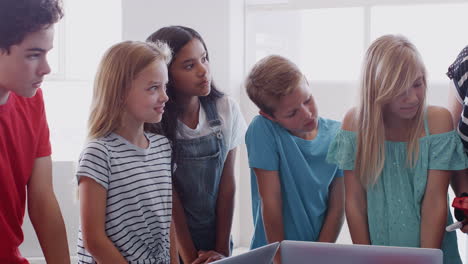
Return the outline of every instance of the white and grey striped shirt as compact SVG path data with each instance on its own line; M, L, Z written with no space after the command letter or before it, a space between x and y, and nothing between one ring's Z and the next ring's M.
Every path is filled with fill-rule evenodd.
M468 46L466 46L459 54L453 64L449 66L448 70L447 75L453 82L454 86L456 90L456 95L459 102L463 105L462 112L460 115L460 119L458 123L457 130L464 145L465 152L468 152L468 96L467 92L468 88Z
M149 133L145 134L150 143L147 149L140 148L130 143L119 135L113 133L105 137L90 141L80 156L77 174L78 183L81 177L90 177L107 190L107 197L105 229L107 235L125 258L131 263L170 263L169 250L169 232L171 220L172 198L171 171L171 147L167 138L163 136ZM86 251L83 245L82 235L80 227L78 239L78 250L79 263L96 263L90 253Z

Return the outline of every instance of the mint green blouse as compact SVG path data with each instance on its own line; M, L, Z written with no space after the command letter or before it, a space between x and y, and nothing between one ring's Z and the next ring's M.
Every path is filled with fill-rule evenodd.
M407 157L406 142L385 141L385 162L383 170L376 184L367 189L368 222L371 244L376 245L411 247L420 247L421 207L427 182L428 170L461 170L468 167L468 161L459 137L455 131L438 134L430 135L425 121L426 136L419 139L419 157L414 168L408 167L406 163ZM357 148L355 132L340 129L330 147L327 156L328 162L337 164L341 170L353 170ZM453 264L462 263L458 252L456 232L445 232L442 248L444 255L444 264ZM447 224L454 223L448 210L447 217Z

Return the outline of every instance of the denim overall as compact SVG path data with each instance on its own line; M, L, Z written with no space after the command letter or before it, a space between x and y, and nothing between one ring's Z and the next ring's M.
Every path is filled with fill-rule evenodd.
M174 175L175 186L178 192L184 210L192 240L197 250L211 250L215 248L216 240L216 208L219 185L227 153L225 141L216 107L216 102L210 102L204 98L200 98L201 105L206 112L207 120L212 131L209 135L193 139L177 139L177 168Z

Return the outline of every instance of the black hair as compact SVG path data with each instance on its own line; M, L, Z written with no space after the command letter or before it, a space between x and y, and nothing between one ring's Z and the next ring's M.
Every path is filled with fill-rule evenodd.
M181 26L168 26L160 29L155 32L146 39L151 42L160 41L166 42L172 50L172 60L168 67L170 67L178 53L184 46L194 38L199 40L202 44L206 52L207 59L209 62L209 54L205 42L199 33L192 28ZM175 98L177 97L172 84L170 70L169 72L169 82L167 86L167 94L170 100L166 103L165 110L161 123L157 126L154 126L153 131L165 135L173 143L173 152L176 153L176 136L178 117L182 112L182 107L177 105ZM218 90L213 82L211 82L211 88L210 93L206 96L201 96L200 100L210 101L214 102L225 95L222 92Z
M0 0L0 52L3 51L9 53L11 46L21 43L28 34L36 32L57 22L63 17L63 13L61 0Z

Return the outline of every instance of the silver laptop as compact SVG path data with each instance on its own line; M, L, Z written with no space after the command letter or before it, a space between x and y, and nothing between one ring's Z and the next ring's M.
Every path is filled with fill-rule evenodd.
M281 259L283 264L307 264L311 263L318 264L331 264L336 263L359 264L443 264L443 252L439 249L416 248L402 247L374 246L366 245L348 245L329 243L308 242L296 241L288 241L281 242Z
M222 264L268 264L272 263L274 257L277 251L280 244L279 242L275 242L268 245L254 249L245 253L233 256L216 261L211 263Z

